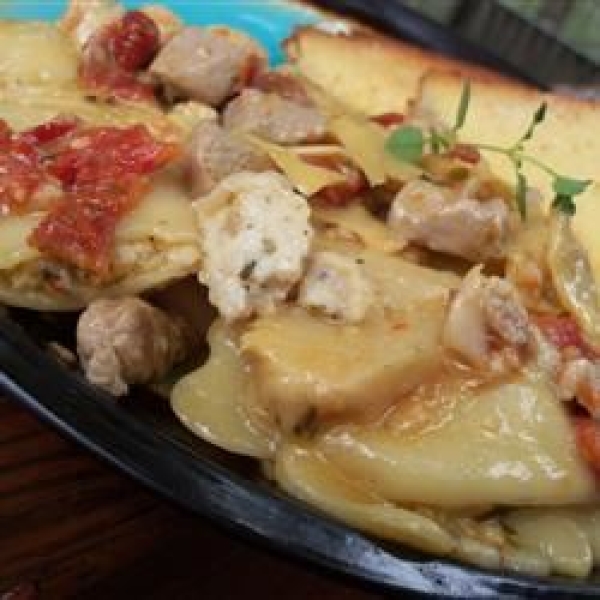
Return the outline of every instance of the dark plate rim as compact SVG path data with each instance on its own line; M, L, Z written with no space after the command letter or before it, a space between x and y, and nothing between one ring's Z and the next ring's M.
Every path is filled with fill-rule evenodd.
M401 548L392 552L387 545L370 538L312 509L304 504L239 475L208 458L198 459L173 440L157 434L154 429L121 409L113 400L84 382L81 377L65 369L38 346L23 328L5 315L0 315L0 389L64 434L106 461L178 505L213 521L238 535L260 543L275 551L354 579L385 592L412 592L432 596L463 598L600 598L600 583L559 578L537 578L486 571L440 558L416 555ZM501 70L511 75L520 75L444 29L396 3L364 0L319 0L318 5L337 12L349 14L390 33L450 55Z
M300 502L243 477L212 460L193 456L175 441L157 435L154 429L121 409L113 399L88 385L80 376L67 370L31 339L23 327L3 316L0 320L0 389L67 436L148 487L188 510L205 517L243 537L258 541L271 549L316 565L330 571L352 577L387 592L413 592L432 596L482 598L596 598L600 596L600 584L553 578L542 579L494 573L433 557L416 556L409 550L403 557L402 548L392 554L387 545L370 538L312 509Z

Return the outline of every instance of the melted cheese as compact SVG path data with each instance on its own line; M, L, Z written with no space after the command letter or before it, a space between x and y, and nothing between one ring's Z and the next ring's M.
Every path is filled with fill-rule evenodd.
M362 204L354 203L342 210L338 208L314 207L312 212L314 220L318 223L323 223L334 230L333 235L339 236L340 239L356 239L368 248L387 254L398 253L405 245L384 223L373 216Z
M155 180L151 190L137 207L119 223L116 233L116 238L118 242L134 241L150 237L158 243L171 244L182 243L196 245L198 241L198 230L193 209L176 171L166 171L158 176Z
M365 320L357 325L336 322L300 309L280 309L275 314L262 316L249 324L242 336L243 356L251 366L262 401L269 406L284 429L292 429L315 417L338 418L342 415L376 414L401 395L410 391L440 367L443 353L439 340L450 291L457 280L453 276L417 266L399 258L351 246L347 248L340 244L331 246L339 253L360 260L372 292L372 302Z
M27 243L27 239L32 230L36 227L41 218L41 215L28 215L23 217L10 216L0 217L0 271L11 269L18 265L33 259L39 256L39 252Z
M15 130L20 131L48 121L59 115L76 115L89 125L123 127L143 123L154 136L166 141L178 141L182 134L180 127L159 110L151 106L124 103L106 104L88 100L77 87L66 84L60 87L26 86L14 85L4 88L0 85L0 119L4 120Z
M178 382L172 391L171 402L174 411L184 425L206 440L229 451L259 458L266 458L272 455L276 438L274 430L269 425L264 415L257 410L257 403L253 401L253 393L252 382L235 346L222 322L218 321L209 331L210 357L204 365Z
M77 76L78 56L75 46L56 26L44 23L25 23L0 21L0 47L2 51L0 58L0 85L28 84L32 85L46 84L54 86L59 86L74 82Z

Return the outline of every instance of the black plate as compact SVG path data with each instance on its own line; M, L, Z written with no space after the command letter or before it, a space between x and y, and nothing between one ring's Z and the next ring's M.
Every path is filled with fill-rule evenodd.
M0 387L12 397L64 433L112 464L179 505L214 521L236 533L265 544L275 551L298 558L338 574L349 576L388 592L413 592L428 595L461 598L600 598L600 582L596 579L582 582L557 578L539 579L494 573L415 553L400 546L392 546L367 537L286 496L259 479L249 462L236 460L203 443L185 430L163 405L150 398L120 405L85 383L80 376L65 369L43 349L44 341L60 336L64 323L62 318L50 319L25 311L11 311L8 316L0 315ZM325 0L321 4L330 8L347 11L398 35L456 56L514 72L486 53L479 52L447 31L390 1Z

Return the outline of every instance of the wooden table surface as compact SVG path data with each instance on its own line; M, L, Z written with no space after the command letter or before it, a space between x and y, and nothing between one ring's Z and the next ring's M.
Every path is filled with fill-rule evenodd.
M279 558L227 536L199 518L180 511L57 434L21 408L0 399L0 600L12 600L84 598L88 600L121 599L175 600L198 599L283 599L374 600L377 596Z

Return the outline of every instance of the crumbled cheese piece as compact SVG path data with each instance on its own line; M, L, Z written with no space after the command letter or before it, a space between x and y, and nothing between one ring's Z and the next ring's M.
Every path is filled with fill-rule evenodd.
M271 171L262 173L241 172L227 177L207 196L196 201L195 206L199 216L203 264L199 277L209 290L209 298L226 320L231 321L272 310L278 302L285 300L291 288L302 276L313 233L309 221L310 209L305 198L294 191L289 182L280 174Z
M329 251L320 251L312 255L310 265L299 291L298 302L305 307L317 309L332 317L348 322L359 322L364 319L373 298L372 288L359 263L354 259Z

